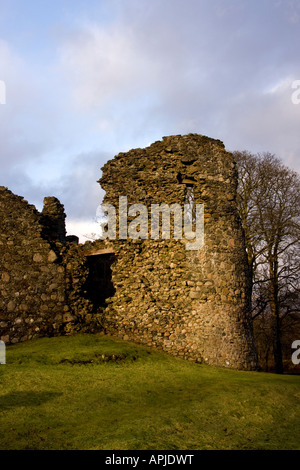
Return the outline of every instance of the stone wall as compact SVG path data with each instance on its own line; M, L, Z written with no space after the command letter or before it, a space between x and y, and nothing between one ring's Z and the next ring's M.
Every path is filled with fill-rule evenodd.
M81 329L87 315L91 309L91 303L82 297L85 279L85 258L81 253L77 245L61 243L64 239L64 220L65 216L63 207L56 198L45 198L45 206L42 214L20 196L15 195L5 187L0 187L0 337L6 344L19 342L41 336L48 336L72 333Z
M193 187L194 203L204 204L205 242L203 249L195 251L186 250L186 240L162 239L119 240L105 242L115 250L116 260L112 267L112 278L116 293L108 302L103 319L105 331L123 338L147 344L191 360L221 366L243 369L255 369L257 365L250 315L249 282L243 234L235 203L237 180L237 174L232 155L226 151L222 142L198 135L167 137L145 149L137 149L117 155L114 159L104 165L102 177L99 182L106 193L103 203L109 203L118 208L120 196L127 196L128 204L143 203L151 212L151 204L185 204L189 188Z
M64 209L64 207L57 198L53 197L44 197L44 204L41 216L41 222L43 226L43 237L51 241L58 241L64 243L66 240L66 230L65 223L66 215Z
M118 232L115 240L100 240L80 246L76 237L66 237L64 207L55 197L45 197L42 213L6 188L0 186L0 339L8 344L44 336L100 331L167 351L171 354L202 363L248 370L258 368L253 338L250 311L249 280L243 234L236 206L237 173L232 155L226 151L222 142L195 134L184 136L170 136L144 149L136 149L120 154L104 165L101 186L106 192L104 201L118 209L120 196L126 196L128 205L142 203L151 214L151 204L179 204L181 208L193 195L193 204L204 204L204 247L196 250L186 250L187 238L177 239L172 234L173 220L171 224L171 238L120 239ZM147 232L151 235L149 220Z

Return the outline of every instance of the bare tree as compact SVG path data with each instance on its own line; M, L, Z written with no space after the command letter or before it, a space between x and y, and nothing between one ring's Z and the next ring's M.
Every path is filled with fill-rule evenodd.
M283 373L282 345L283 323L287 316L296 318L299 314L300 308L295 299L299 300L300 242L300 178L298 174L282 164L281 160L269 153L255 155L245 152L234 152L239 174L238 197L237 202L245 233L245 237L248 260L252 281L253 318L257 318L267 311L270 313L273 342L273 350L276 373Z

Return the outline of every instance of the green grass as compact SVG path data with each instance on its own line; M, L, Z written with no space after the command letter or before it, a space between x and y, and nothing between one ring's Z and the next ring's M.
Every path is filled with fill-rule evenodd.
M191 363L144 347L98 335L80 335L72 337L46 338L7 347L6 365L0 365L0 420L1 424L0 449L42 449L163 450L232 449L300 449L300 376L280 376L273 374L235 371Z

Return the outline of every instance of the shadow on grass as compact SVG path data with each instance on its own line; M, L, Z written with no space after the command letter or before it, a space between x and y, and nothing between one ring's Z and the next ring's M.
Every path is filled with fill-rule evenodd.
M12 392L6 395L0 396L0 411L2 410L10 409L16 407L32 407L41 405L63 394L62 393L52 392L40 392L21 391L17 392Z

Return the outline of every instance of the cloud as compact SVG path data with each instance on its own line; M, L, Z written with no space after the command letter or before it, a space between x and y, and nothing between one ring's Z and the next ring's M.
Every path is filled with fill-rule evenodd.
M131 132L148 124L164 134L170 130L188 131L179 127L185 122L210 129L211 125L204 122L217 124L224 109L234 106L238 96L260 97L260 92L289 74L300 72L295 55L287 43L295 37L295 30L288 31L277 10L270 7L270 2L263 2L259 6L250 2L229 1L224 8L224 2L188 1L171 0L164 3L153 1L150 7L143 3L143 8L137 8L138 2L128 1L125 8L120 11L116 21L105 26L97 25L97 21L87 21L69 36L65 37L61 46L61 67L70 86L72 100L74 105L98 117L97 122L100 130L112 129ZM278 23L287 35L286 41L282 39L276 27Z
M23 196L41 210L44 195L56 195L64 200L64 187L59 183L64 180L67 184L66 189L66 203L70 197L71 214L74 209L74 217L79 216L72 202L76 198L71 194L69 178L74 178L74 188L78 182L76 177L79 167L83 175L88 173L90 161L83 163L91 146L95 150L93 136L89 129L90 120L82 119L78 113L75 117L64 99L64 85L54 66L27 63L6 41L0 40L0 79L4 81L6 86L6 104L0 106L0 184L8 187L17 194ZM82 162L76 158L82 148L85 153L82 157ZM99 167L104 163L103 151L100 158ZM85 184L91 184L88 177ZM93 177L97 180L97 171ZM85 186L81 184L80 190Z
M97 181L101 176L101 168L104 162L114 156L95 151L91 153L85 153L73 156L72 163L68 171L57 176L56 180L49 181L45 184L38 181L21 172L12 171L6 173L5 185L11 190L17 194L24 197L30 204L34 204L40 212L43 207L43 199L47 196L54 196L58 198L64 206L67 217L66 220L66 226L68 234L74 234L80 237L80 242L84 242L88 239L84 236L95 232L99 233L99 227L96 218L97 207L102 203L104 192Z
M39 152L41 146L35 140L31 140L28 135L25 134L22 122L25 114L28 109L32 95L33 89L30 84L34 81L25 63L11 48L5 41L0 40L0 62L1 80L4 80L6 91L6 104L0 106L0 118L1 122L0 131L1 152L0 154L2 171L22 159L31 158Z
M99 224L96 219L97 208L102 202L104 196L104 192L97 181L101 176L101 168L106 161L114 157L105 153L95 151L88 153L83 153L75 156L72 160L72 167L67 175L66 173L52 190L61 200L65 207L65 211L67 215L66 222L67 233L77 235L83 243L88 239L88 235L95 233L100 234Z
M0 80L5 80L7 91L7 105L0 105L0 182L39 206L45 195L56 195L66 207L68 223L86 221L93 218L102 191L96 181L100 176L100 167L120 151L144 146L167 135L197 132L222 140L229 150L271 151L284 159L286 163L299 171L300 140L299 135L300 105L292 105L291 82L300 79L300 68L296 47L299 41L299 3L291 0L272 2L265 0L258 2L247 0L153 0L104 0L96 2L67 2L68 14L62 14L61 2L55 2L53 8L61 8L52 14L49 25L46 17L40 18L46 32L39 47L39 37L31 36L30 46L17 47L26 31L19 37L16 30L16 41L0 40Z
M237 100L229 109L227 116L224 116L224 121L222 132L229 136L230 132L229 123L234 132L227 140L231 150L236 150L249 149L255 152L269 151L284 159L287 165L290 165L295 171L300 171L300 164L299 157L300 145L296 138L299 127L300 113L300 107L293 104L291 98L293 90L291 86L293 82L292 77L288 77L268 90L262 91L254 91L250 94Z
M67 213L72 213L72 217L79 219L81 218L93 220L96 216L96 211L97 207L102 201L104 193L97 181L101 176L101 168L106 161L114 157L105 153L95 151L90 153L84 153L74 156L72 160L72 167L66 175L62 176L57 185L57 192L63 196L67 202L65 204L67 209Z
M296 0L287 0L283 1L281 0L276 2L275 7L276 5L276 8L280 9L287 21L291 23L291 24L295 24L299 23L300 19L300 6L298 1Z

